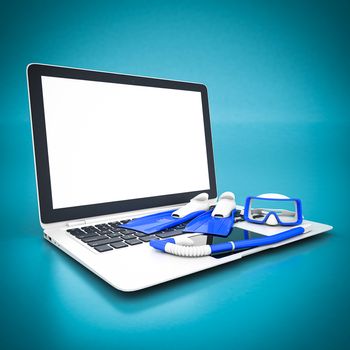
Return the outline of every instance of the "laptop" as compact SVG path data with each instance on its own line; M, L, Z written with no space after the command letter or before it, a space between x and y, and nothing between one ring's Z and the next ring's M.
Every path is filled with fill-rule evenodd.
M275 245L250 249L232 254L194 258L182 258L162 253L150 247L149 240L167 238L182 234L183 225L148 236L136 231L121 229L117 226L138 217L177 208L187 203L196 195L204 192L208 194L211 204L215 204L217 195L207 89L202 84L38 64L29 64L27 72L40 220L44 238L115 288L122 291L136 291L235 260L268 249L330 230L331 226L314 223L312 232ZM244 229L244 223L239 223L232 234L238 237ZM197 235L198 243L207 241L206 236ZM264 231L257 232L250 228L253 236L264 235Z

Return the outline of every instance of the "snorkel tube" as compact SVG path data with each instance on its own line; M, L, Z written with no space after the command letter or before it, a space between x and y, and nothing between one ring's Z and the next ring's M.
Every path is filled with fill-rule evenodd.
M278 243L302 234L311 231L311 224L299 226L272 236L268 236L261 238L247 240L233 241L211 245L193 246L194 242L190 238L182 237L178 237L161 240L150 240L150 246L163 252L182 257L200 257L209 256L212 254L229 252L233 252L234 250L245 249L268 245Z

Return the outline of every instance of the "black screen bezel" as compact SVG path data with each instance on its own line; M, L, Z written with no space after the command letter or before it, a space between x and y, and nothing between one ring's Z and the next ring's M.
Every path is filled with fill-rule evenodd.
M42 223L51 223L111 214L156 207L178 204L187 202L196 195L202 192L208 193L210 198L217 197L213 152L208 101L208 96L206 86L201 84L175 81L111 73L39 64L30 64L27 68L27 74L30 102L35 159L40 215ZM206 144L210 188L197 191L152 197L134 199L64 208L53 209L46 132L41 77L47 76L116 83L184 90L201 92Z

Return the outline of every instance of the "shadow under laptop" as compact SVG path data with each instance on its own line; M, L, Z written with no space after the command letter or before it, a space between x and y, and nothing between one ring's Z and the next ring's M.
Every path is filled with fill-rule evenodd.
M94 311L96 318L98 313L112 313L121 317L132 314L136 314L141 318L143 313L159 313L163 315L185 312L189 314L191 310L197 310L204 305L222 303L228 300L232 303L271 275L278 271L273 278L286 278L284 271L292 267L298 269L303 262L303 255L322 248L326 240L330 238L328 234L323 234L301 242L296 242L292 245L283 246L264 254L260 253L235 262L226 264L146 289L130 293L119 292L78 263L71 264L73 259L57 249L51 249L51 245L46 247L52 251L52 268L56 270L51 279L52 284L58 289L57 293L65 304L69 304L70 308L86 309L86 305L95 306ZM77 294L82 295L85 302L80 303Z

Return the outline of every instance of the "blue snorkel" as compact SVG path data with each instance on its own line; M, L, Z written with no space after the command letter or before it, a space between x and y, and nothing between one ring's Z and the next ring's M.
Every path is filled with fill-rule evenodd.
M201 257L221 253L231 252L242 249L246 249L274 244L297 236L307 232L311 231L311 224L306 225L302 225L288 230L272 236L267 236L262 238L233 241L211 245L193 246L194 242L190 238L182 237L178 237L161 240L150 240L150 246L163 252L183 257Z

